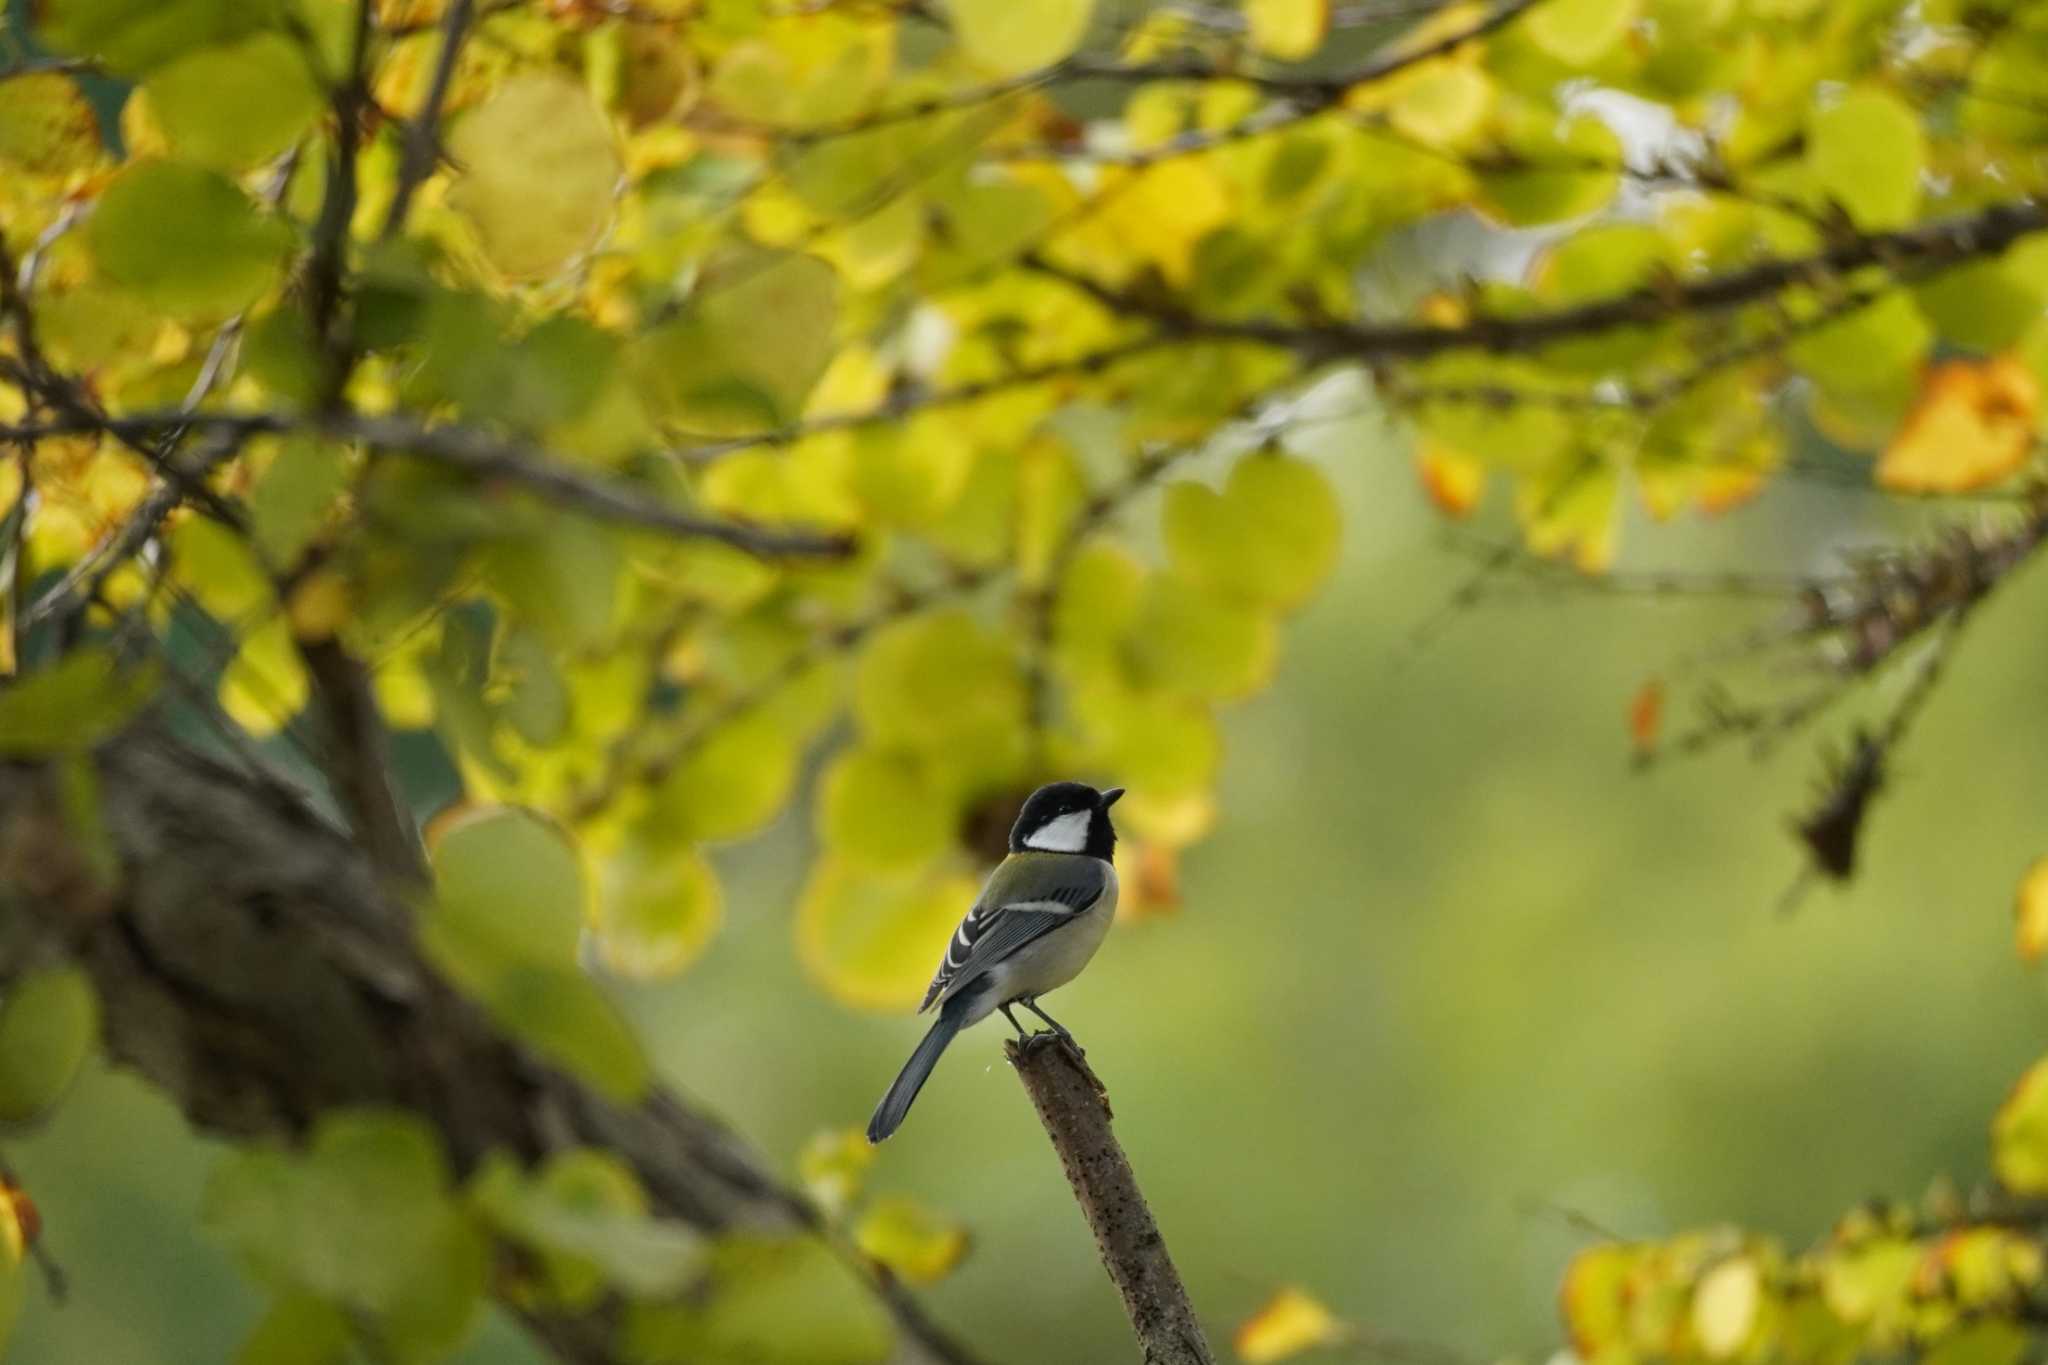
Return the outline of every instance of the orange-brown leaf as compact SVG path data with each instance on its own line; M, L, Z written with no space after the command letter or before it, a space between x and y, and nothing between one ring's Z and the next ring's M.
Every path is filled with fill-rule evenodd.
M1439 510L1453 517L1465 518L1475 510L1485 490L1486 472L1481 462L1458 452L1430 442L1424 444L1417 456L1418 472L1425 491Z
M2029 368L2013 357L2002 356L1986 361L1952 361L1933 366L1925 373L1918 398L1876 464L1877 483L1891 491L1935 494L1964 492L1996 484L2022 466L2033 443L2040 400L2039 385Z
M1664 688L1660 679L1651 678L1640 687L1631 701L1628 720L1630 736L1638 753L1648 754L1655 750L1660 736L1664 705Z

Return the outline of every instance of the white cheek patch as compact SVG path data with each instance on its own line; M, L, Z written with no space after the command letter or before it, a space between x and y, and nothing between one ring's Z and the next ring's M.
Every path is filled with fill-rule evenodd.
M1025 846L1033 850L1068 853L1079 852L1086 848L1093 816L1093 811L1081 810L1063 815L1047 822L1025 838Z

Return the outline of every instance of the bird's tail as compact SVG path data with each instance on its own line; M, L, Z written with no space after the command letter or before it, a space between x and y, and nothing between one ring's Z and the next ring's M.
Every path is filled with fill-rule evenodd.
M965 1011L955 1007L963 1003L958 997L941 1008L939 1016L912 1054L874 1111L866 1131L869 1143L877 1144L892 1135L902 1123L918 1093L942 1054L962 1027Z

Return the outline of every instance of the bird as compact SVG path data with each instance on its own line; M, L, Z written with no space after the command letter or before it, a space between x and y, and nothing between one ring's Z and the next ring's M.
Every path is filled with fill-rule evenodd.
M1071 1045L1072 1034L1037 1005L1039 997L1072 980L1092 960L1114 917L1119 887L1112 860L1116 837L1109 810L1124 793L1123 787L1099 790L1079 782L1059 781L1041 787L1025 800L1010 834L1007 856L997 865L956 930L919 1007L919 1014L937 1007L938 1016L876 1108L866 1130L870 1144L879 1144L896 1131L941 1055L959 1032L1000 1010L1021 1037L1026 1032L1010 1008L1021 1004Z

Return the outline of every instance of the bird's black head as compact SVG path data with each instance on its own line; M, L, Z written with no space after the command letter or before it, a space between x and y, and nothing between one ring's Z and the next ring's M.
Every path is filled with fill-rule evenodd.
M1122 787L1099 791L1080 782L1057 782L1042 787L1026 800L1010 835L1011 852L1035 851L1081 853L1109 860L1113 853L1116 837L1108 810L1123 793Z

